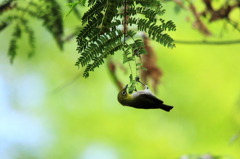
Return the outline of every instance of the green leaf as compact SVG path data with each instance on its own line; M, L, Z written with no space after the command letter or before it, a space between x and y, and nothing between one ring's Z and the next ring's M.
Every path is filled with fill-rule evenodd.
M137 63L136 66L142 66L144 64L140 63Z
M129 76L130 82L134 81L133 80L133 77L131 73Z
M10 62L13 63L13 61L17 53L16 51L18 47L17 44L17 42L21 36L22 31L21 30L19 26L20 25L16 25L14 29L14 31L12 35L12 39L11 39L9 48L8 53L8 54L10 57Z
M147 68L146 68L142 66L141 69L147 71Z
M64 19L71 13L78 4L79 3L77 0L76 2L72 2L65 4L70 7L70 9L66 15L65 14Z

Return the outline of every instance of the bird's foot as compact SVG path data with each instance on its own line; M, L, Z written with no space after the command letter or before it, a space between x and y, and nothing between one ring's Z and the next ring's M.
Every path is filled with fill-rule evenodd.
M145 86L145 84L141 82L139 77L136 77L135 80L140 83L144 86Z

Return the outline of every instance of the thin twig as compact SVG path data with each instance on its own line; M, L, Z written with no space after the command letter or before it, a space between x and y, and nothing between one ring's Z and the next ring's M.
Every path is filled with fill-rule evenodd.
M79 32L79 30L83 29L79 27L78 27L74 29L76 30L75 31L68 35L63 38L62 37L62 42L67 42L74 38L76 38L76 36Z
M206 45L224 45L239 44L240 42L240 40L236 40L222 41L209 41L201 40L203 41L199 40L188 40L190 41L182 40L176 40L173 42L181 44L186 44L199 45L197 44ZM68 35L70 36L66 36L65 40L64 41L64 42L68 42L69 41L73 38L75 38L75 36L73 36L74 34L77 35L76 33L78 32L74 32Z
M211 33L207 27L202 21L200 17L200 14L198 13L196 8L194 4L193 6L193 3L189 1L188 0L189 4L189 8L195 18L195 21L193 25L195 27L203 34L207 36L210 36L211 34Z
M183 44L196 45L227 45L240 44L240 40L236 40L222 41L189 41L179 40L175 40L175 43Z
M239 32L240 32L240 28L238 28L238 23L235 22L228 18L225 20L235 29Z
M73 77L73 78L68 81L67 81L53 89L52 92L54 94L62 90L67 87L68 87L73 84L73 83L79 79L80 79L80 78L82 75L82 73L78 73L78 74Z

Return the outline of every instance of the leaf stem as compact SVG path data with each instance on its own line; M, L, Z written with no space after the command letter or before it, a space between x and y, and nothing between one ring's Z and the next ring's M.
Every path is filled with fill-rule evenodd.
M123 28L124 40L123 38L124 42L124 47L127 45L126 42L127 26L128 24L127 21L127 0L124 0L124 15ZM129 60L128 63L130 70L131 74L133 74L132 68ZM125 54L125 49L124 52Z

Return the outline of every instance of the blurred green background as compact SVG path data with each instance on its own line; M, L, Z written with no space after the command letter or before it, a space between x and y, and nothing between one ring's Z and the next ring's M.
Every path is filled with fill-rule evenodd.
M20 43L20 50L12 66L7 55L8 42L11 34L11 29L0 33L0 159L121 159L188 159L200 156L205 159L217 158L240 159L240 141L238 137L240 122L240 45L187 45L179 44L173 49L167 49L155 42L150 42L158 56L158 66L163 70L163 74L157 95L168 104L176 107L169 113L159 110L142 110L121 106L117 100L118 89L114 84L107 69L106 65L98 69L87 79L81 78L82 69L74 66L76 60L78 56L76 49L76 43L74 39L67 43L63 52L59 51L51 35L36 21L32 21L37 35L36 44L37 51L33 58L29 59L25 53L26 44L23 39ZM171 2L163 5L167 11L165 17L173 20L177 26L177 31L171 34L175 40L200 40L207 39L197 31L192 28L191 24L185 20L189 13L182 11L176 15L173 10L174 6ZM240 34L229 26L221 38L219 34L222 28L222 22L207 25L215 34L206 40L227 40L238 39ZM65 20L66 34L70 33L79 22L74 16L70 15ZM69 8L63 4L63 13L66 14ZM128 75L120 77L128 82ZM233 17L239 18L239 13L235 12ZM121 63L121 54L116 56ZM70 83L65 87L60 86Z

